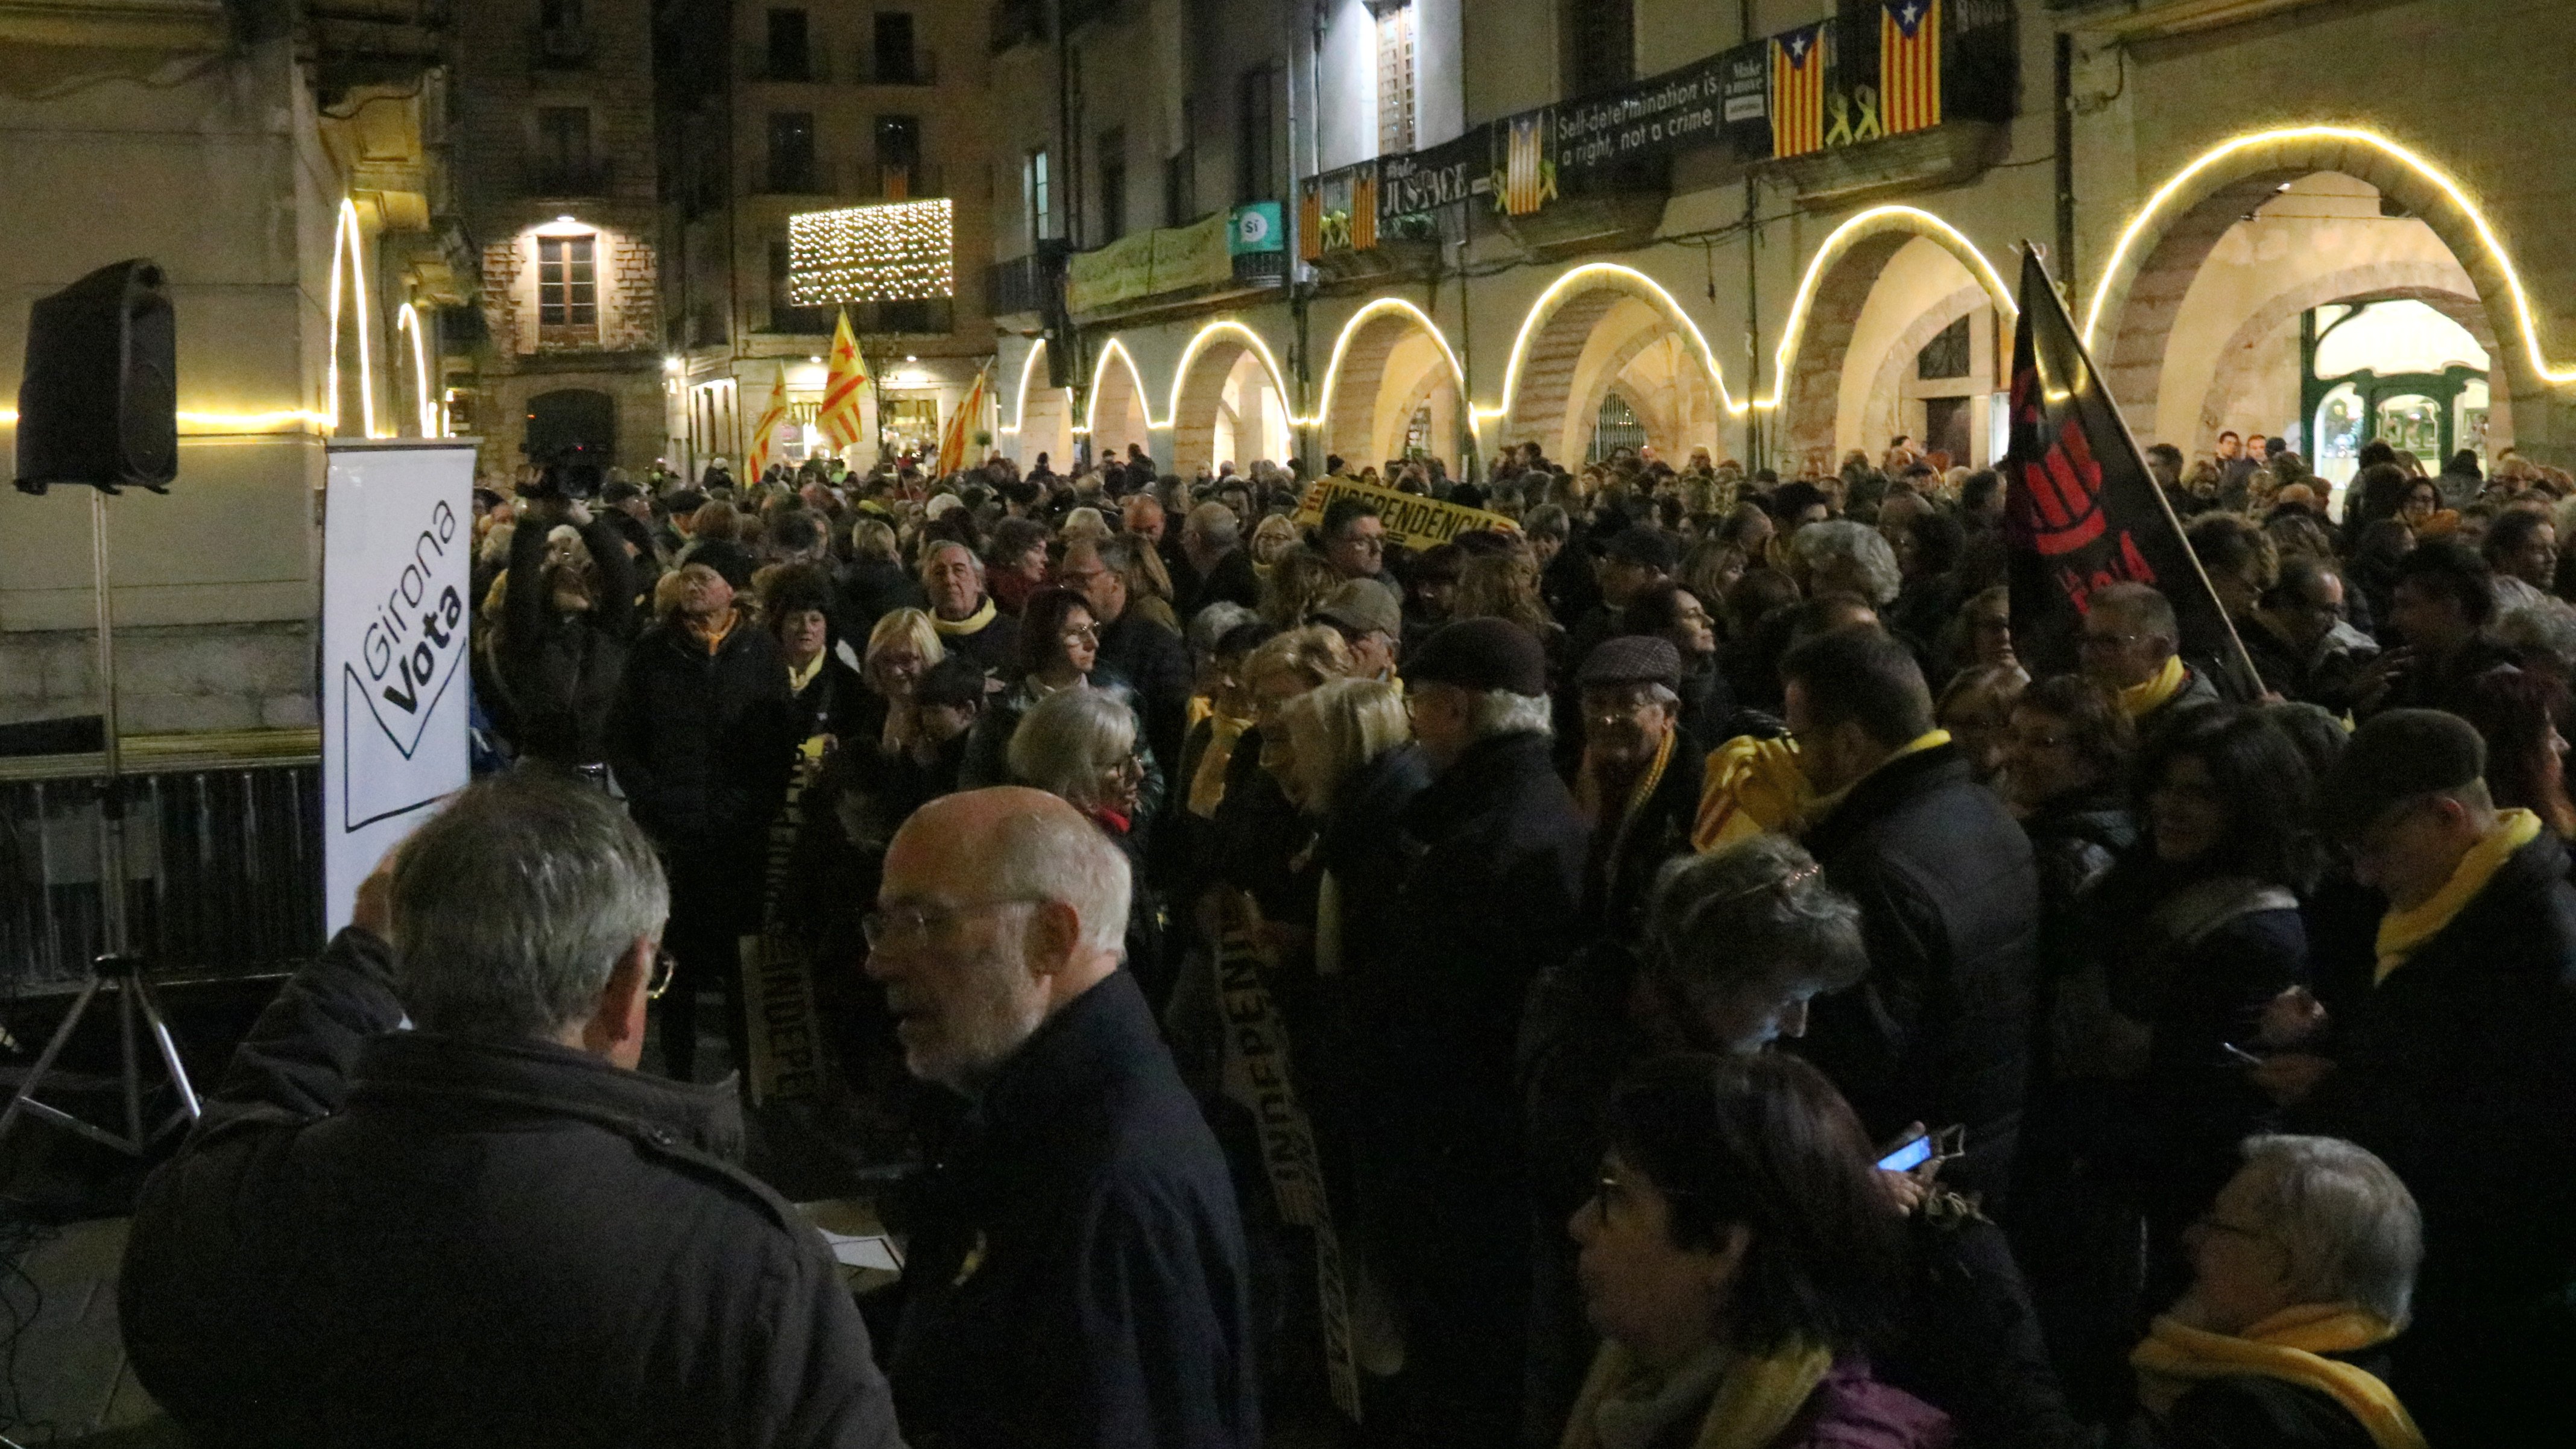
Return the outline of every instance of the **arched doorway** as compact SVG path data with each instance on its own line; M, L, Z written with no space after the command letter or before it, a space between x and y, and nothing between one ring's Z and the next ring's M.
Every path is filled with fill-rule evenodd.
M1239 324L1227 323L1206 329L1183 356L1172 405L1173 470L1188 479L1228 463L1245 473L1256 459L1285 463L1293 452L1288 401L1270 353L1258 335Z
M1094 458L1104 458L1114 451L1123 456L1132 445L1150 451L1149 422L1141 379L1124 346L1113 338L1104 347L1095 365L1086 423Z
M529 461L539 464L575 461L607 467L616 457L616 401L608 393L587 389L559 389L535 395L528 402L525 450Z
M1042 454L1051 469L1062 472L1071 466L1077 417L1068 389L1048 385L1051 368L1045 341L1037 341L1023 360L1013 404L1011 436L1016 460L1024 472L1033 470Z
M1536 304L1537 324L1525 328L1508 372L1502 442L1536 441L1551 459L1584 458L1604 397L1616 388L1642 424L1651 447L1678 458L1694 447L1714 447L1726 403L1716 366L1703 337L1666 292L1641 274L1614 265L1593 264L1568 273Z
M2304 127L2243 137L2205 153L2157 190L2115 243L2084 313L2085 330L2108 383L2142 440L2166 441L2196 455L2220 429L2287 435L2304 455L2316 452L2318 416L2305 406L2301 338L2346 314L2317 315L2320 308L2413 299L2460 324L2486 355L2489 397L2485 438L2491 450L2512 444L2515 403L2547 405L2551 383L2531 357L2540 347L2517 310L2501 243L2467 212L2463 194L2427 160L2380 137L2340 128ZM2218 395L2223 380L2238 400Z
M1472 436L1464 423L1462 374L1458 359L1424 312L1402 299L1379 298L1364 306L1344 325L1326 372L1324 404L1325 450L1361 466L1417 454L1439 459L1452 476L1465 477L1462 437L1472 447Z
M1971 266L1962 242L1943 232L1890 226L1835 249L1812 280L1791 354L1784 361L1785 392L1778 438L1789 466L1808 473L1829 472L1853 450L1875 460L1895 437L1905 436L1965 467L1988 464L1988 412L2000 372L2001 331L2010 318L1992 279Z

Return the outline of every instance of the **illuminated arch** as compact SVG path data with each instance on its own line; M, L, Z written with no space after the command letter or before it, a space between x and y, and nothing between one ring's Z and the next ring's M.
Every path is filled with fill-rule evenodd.
M377 437L372 384L372 330L368 312L369 283L363 252L363 231L354 201L344 198L340 205L334 233L328 304L329 340L326 370L326 426L335 433L340 426L339 349L342 290L344 276L348 279L355 306L360 376L361 423L366 437Z
M1804 272L1774 357L1774 379L1770 396L1754 404L1766 410L1779 408L1786 395L1797 355L1813 318L1817 297L1836 268L1858 250L1861 261L1882 264L1914 236L1926 237L1955 256L1985 290L2006 318L2018 318L2018 307L2011 288L1985 254L1951 223L1931 212L1911 206L1891 205L1869 208L1848 219L1826 238Z
M423 325L417 308L412 302L404 302L397 313L397 331L408 333L414 365L420 435L423 439L443 437L443 430L433 409Z
M1579 352L1582 334L1607 304L1583 300L1605 292L1633 297L1662 314L1688 341L1727 413L1741 416L1751 404L1734 400L1721 369L1702 331L1664 287L1636 269L1619 263L1595 262L1568 269L1541 293L1524 317L1509 354L1500 406L1472 410L1477 420L1516 420L1524 371L1534 350L1543 345L1559 351L1570 341ZM1575 309L1575 327L1568 329L1554 326L1569 309Z
M2423 156L2384 135L2354 127L2312 124L2237 135L2203 153L2166 180L2127 223L2107 259L2084 315L2083 336L2099 355L2105 320L2124 317L2133 286L2172 243L2191 240L2181 222L2205 209L2212 198L2244 187L2259 192L2270 178L2328 171L2353 176L2395 197L2428 223L2470 274L2491 314L2502 304L2507 315L2493 318L2498 336L2518 335L2530 374L2553 386L2576 381L2576 365L2556 366L2547 360L2526 286L2490 220L2458 181Z
M1095 367L1085 408L1083 425L1075 431L1084 435L1096 435L1100 405L1112 377L1110 365L1113 358L1123 367L1125 376L1122 398L1132 400L1136 414L1142 418L1145 430L1149 432L1156 426L1151 416L1141 372L1120 339L1112 337L1105 344ZM1137 437L1123 440L1129 443L1145 443L1147 438Z
M1047 345L1043 337L1034 341L1024 360L1015 394L1012 420L1008 425L999 427L998 432L1016 435L1025 416L1031 375L1038 359L1044 354Z
M1293 433L1297 421L1279 364L1264 339L1250 327L1230 318L1205 324L1185 346L1173 378L1169 408L1162 422L1148 424L1174 432L1171 467L1186 478L1202 465L1213 467L1215 422L1226 382L1246 357L1256 358L1278 404L1283 421Z
M1427 338L1438 358L1410 392L1419 395L1444 378L1454 387L1458 408L1469 406L1464 365L1441 329L1423 309L1406 299L1391 296L1372 299L1347 318L1334 343L1312 416L1295 421L1324 429L1323 446L1327 451L1353 457L1380 456L1383 419L1376 416L1386 367L1408 338ZM1407 408L1418 405L1419 397L1409 397Z

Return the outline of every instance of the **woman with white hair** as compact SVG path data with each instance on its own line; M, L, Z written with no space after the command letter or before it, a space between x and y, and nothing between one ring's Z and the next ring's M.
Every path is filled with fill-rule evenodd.
M1840 592L1860 597L1876 609L1884 609L1896 599L1903 586L1902 573L1891 546L1876 529L1852 520L1828 520L1799 529L1791 538L1790 549L1795 569L1811 597Z
M1147 886L1143 840L1136 828L1146 807L1150 760L1135 713L1122 696L1081 682L1045 696L1030 707L1010 736L1007 753L1010 774L1016 781L1056 795L1074 806L1129 856L1135 897L1128 915L1125 959L1158 1014L1169 997L1173 981L1162 960L1160 914Z
M2337 1138L2275 1135L2250 1138L2242 1145L2245 1162L2188 1237L2194 1273L2191 1287L2133 1354L2149 1444L2232 1446L2370 1446L2374 1449L2422 1449L2425 1439L2385 1381L2384 1345L2405 1327L2423 1248L2417 1204L2393 1171L2375 1155Z

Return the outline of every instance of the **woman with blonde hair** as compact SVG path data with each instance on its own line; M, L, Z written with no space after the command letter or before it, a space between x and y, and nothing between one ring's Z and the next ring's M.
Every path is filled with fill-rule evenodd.
M1281 554L1264 580L1259 611L1264 621L1281 630L1297 630L1308 624L1310 613L1341 583L1341 575L1323 555L1301 546Z
M1311 858L1317 881L1314 952L1317 974L1327 976L1365 967L1366 956L1393 943L1398 884L1403 876L1399 821L1406 804L1431 781L1429 763L1413 743L1400 685L1385 680L1333 679L1285 701L1275 710L1285 756L1273 766L1290 801L1320 828Z
M1266 579L1279 558L1297 545L1298 531L1293 519L1286 515L1273 513L1263 517L1252 531L1249 547L1256 574Z
M1538 638L1547 653L1550 681L1564 677L1568 632L1551 615L1541 594L1541 573L1534 557L1526 548L1515 548L1508 552L1470 557L1462 567L1452 607L1452 621L1491 617L1515 622Z
M1241 686L1251 704L1254 722L1236 742L1211 827L1213 875L1253 895L1264 917L1290 936L1302 939L1314 913L1314 880L1295 864L1313 838L1313 826L1291 801L1282 782L1288 737L1281 710L1290 700L1351 673L1351 654L1338 632L1327 626L1308 626L1274 636L1247 654L1238 674Z

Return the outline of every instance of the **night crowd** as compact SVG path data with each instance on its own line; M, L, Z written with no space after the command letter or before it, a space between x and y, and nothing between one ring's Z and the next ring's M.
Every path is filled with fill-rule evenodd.
M2228 434L2212 458L2148 457L2241 647L2186 648L2172 599L2138 583L2093 592L2072 671L2036 677L2016 653L2002 478L1897 444L1805 479L1626 451L1570 470L1521 445L1468 483L1418 459L1327 474L1468 509L1442 543L1407 548L1362 491L1300 513L1314 480L1269 463L1183 480L1129 456L950 474L831 464L478 492L477 782L403 846L238 1052L189 1145L146 1186L121 1287L139 1380L204 1444L1442 1445L1587 1449L2517 1445L2568 1442L2559 1398L2576 1372L2576 816L2561 772L2576 642L2569 475L2465 452L2436 471L2378 442L2339 491L2279 443ZM738 1084L700 1082L702 1035L745 1057L744 938L806 951L830 1094L903 1146L882 1210L906 1245L901 1285L856 1302L812 1228L741 1163Z

